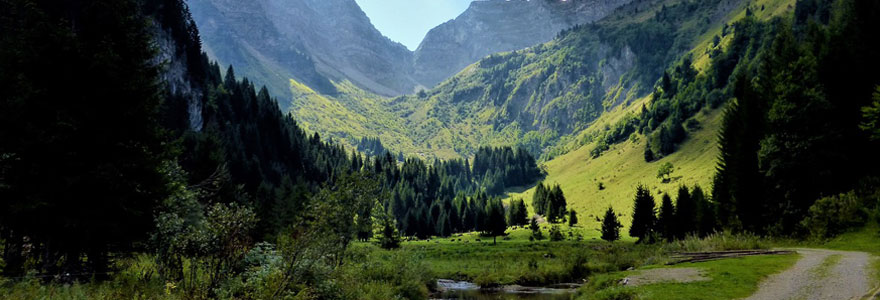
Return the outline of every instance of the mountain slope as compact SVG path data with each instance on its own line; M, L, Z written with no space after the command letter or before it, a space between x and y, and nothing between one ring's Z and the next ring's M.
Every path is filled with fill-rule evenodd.
M426 86L432 87L480 59L492 53L522 49L530 46L549 41L560 31L576 25L597 21L610 13L616 8L632 0L589 0L555 1L542 0L530 1L489 0L472 2L468 9L455 19L440 25L430 31L415 52L415 77Z
M711 191L719 154L718 143L719 128L723 122L724 106L715 108L704 106L690 118L700 125L686 128L688 138L682 142L674 152L664 157L648 162L644 160L644 151L651 137L651 132L634 132L618 142L610 145L600 156L594 156L593 152L603 141L602 137L627 120L638 118L644 106L650 109L656 100L650 95L625 105L619 106L603 114L585 130L560 143L554 150L549 151L551 158L543 164L548 173L545 183L560 184L568 200L569 207L575 209L580 217L581 225L588 228L601 228L598 218L610 206L623 217L619 219L627 226L631 223L632 206L637 184L645 184L658 202L664 192L673 196L679 185L698 185L706 192ZM736 33L732 30L724 34L724 26L716 26L705 32L702 37L694 41L694 48L687 52L694 56L694 65L703 73L710 71L711 65L703 61L719 55L710 50L728 51ZM757 20L766 21L778 16L784 16L793 13L794 0L761 0L746 6L740 6L728 12L725 24L736 22L745 16L747 8L751 8ZM658 168L667 162L673 164L675 169L671 176L673 180L669 183L662 183L657 177ZM535 189L531 188L524 191L509 194L510 198L524 198L529 203ZM712 46L715 34L721 37L717 46ZM603 189L599 189L599 183L603 183Z
M376 30L354 0L315 0L293 1L268 0L250 1L204 0L189 0L194 19L202 32L205 48L209 55L223 64L236 65L241 74L267 85L278 95L290 96L287 88L289 79L295 79L324 94L334 95L337 91L330 82L348 80L365 89L381 95L397 95L412 92L417 84L410 78L412 53L402 45L391 41Z
M620 105L626 105L653 92L653 86L667 68L698 44L707 33L727 22L732 12L742 10L744 1L715 1L641 1L622 6L606 18L594 24L567 30L552 41L522 50L491 55L423 94L394 99L395 111L405 117L405 127L413 131L413 139L416 144L431 145L435 152L468 155L477 145L496 144L517 144L527 147L533 153L543 153L569 136L585 129L604 113ZM619 132L619 138L625 138L636 128L628 128Z

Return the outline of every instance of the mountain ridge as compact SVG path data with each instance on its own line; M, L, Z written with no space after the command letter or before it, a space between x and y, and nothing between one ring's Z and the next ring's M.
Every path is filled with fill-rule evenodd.
M560 31L576 25L591 23L604 17L620 6L628 3L633 0L575 0L571 1L525 0L510 1L506 0L488 0L484 1L473 1L467 10L457 17L430 30L414 52L415 71L414 76L427 87L432 87L482 58L493 53L518 50L549 41Z

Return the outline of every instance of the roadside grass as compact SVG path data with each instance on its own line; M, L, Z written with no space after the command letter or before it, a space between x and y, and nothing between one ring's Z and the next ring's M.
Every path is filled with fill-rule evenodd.
M856 251L866 252L872 254L872 259L871 266L874 291L875 295L880 293L880 225L876 222L869 222L867 225L859 229L844 233L823 244L815 246L819 248L826 248L835 250Z
M880 255L880 226L875 222L870 222L865 226L855 230L844 233L822 244L815 245L818 247L836 250L857 251L867 252L875 255Z
M866 252L872 255L872 260L870 266L874 289L874 293L880 293L880 224L876 221L869 221L865 226L848 231L828 240L803 240L781 239L774 240L772 243L774 247L787 248L806 247L828 249L833 250Z
M767 277L791 267L800 257L796 254L753 256L704 262L680 264L670 268L697 268L703 270L710 280L685 283L659 283L633 287L621 286L616 284L622 279L639 271L618 272L594 276L590 279L590 283L579 290L576 299L717 299L736 299L749 296L757 290L761 281ZM653 266L646 269L659 267Z

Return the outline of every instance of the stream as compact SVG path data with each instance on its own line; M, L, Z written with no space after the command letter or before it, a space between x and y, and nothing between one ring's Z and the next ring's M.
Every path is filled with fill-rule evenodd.
M574 290L566 288L545 288L535 287L507 286L497 289L480 289L480 287L470 282L446 280L441 279L437 281L437 285L440 292L433 297L437 299L485 300L569 300Z

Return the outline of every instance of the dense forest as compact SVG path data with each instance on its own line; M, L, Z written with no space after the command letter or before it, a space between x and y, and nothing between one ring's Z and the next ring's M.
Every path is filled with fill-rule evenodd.
M290 115L285 115L265 88L258 88L245 78L238 81L231 66L224 72L200 50L199 36L183 1L71 1L59 6L50 1L24 0L3 3L0 72L3 91L0 106L0 227L5 274L74 274L64 280L107 274L112 258L146 250L157 254L160 275L169 280L183 279L184 261L200 262L211 277L204 288L209 294L225 278L241 273L240 259L258 242L265 241L281 246L314 238L344 249L352 238L370 239L375 227L388 226L410 236L424 237L476 230L497 235L499 223L506 229L505 210L497 197L506 187L530 184L542 176L532 156L523 150L506 147L481 149L471 163L467 160L426 162L412 157L401 163L375 141L369 152L384 151L381 155L365 156L302 130ZM171 56L169 61L156 61L161 54ZM325 245L313 239L307 248ZM373 225L373 220L393 221ZM175 75L174 68L186 70Z
M640 186L636 194L631 235L643 239L654 233L665 239L698 233L705 236L707 230L723 229L767 235L817 235L822 238L839 233L846 228L867 222L867 211L875 207L879 143L876 139L876 95L871 96L880 82L877 33L880 25L873 16L880 12L880 4L875 1L845 0L841 1L800 0L792 18L776 18L767 22L755 20L751 6L743 19L724 28L734 36L725 51L714 54L711 67L700 75L690 67L691 61L687 56L658 81L651 106L643 108L640 120L642 132L653 133L645 153L646 160L652 160L675 151L675 146L686 138L687 119L704 106L716 107L729 98L719 136L720 154L710 201L702 204L703 192L696 189L689 194L682 187L675 207L665 194L657 218L654 198ZM696 232L684 232L674 227L683 206L689 211L695 210Z
M730 74L735 100L727 109L720 139L721 154L713 194L719 208L719 216L724 224L759 233L786 234L804 230L802 220L811 213L810 208L819 198L852 191L865 194L872 184L858 184L877 174L879 144L859 125L877 117L863 113L863 107L870 107L871 95L880 80L877 36L880 31L880 23L875 17L880 11L880 3L873 1L803 1L799 3L792 20L783 20L762 24L748 18L736 24L737 32L743 32L743 42L761 46L742 58Z

